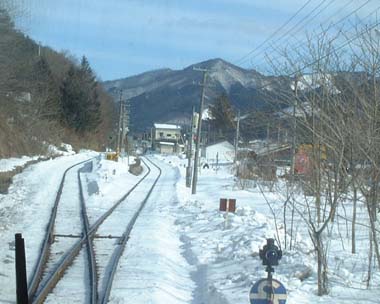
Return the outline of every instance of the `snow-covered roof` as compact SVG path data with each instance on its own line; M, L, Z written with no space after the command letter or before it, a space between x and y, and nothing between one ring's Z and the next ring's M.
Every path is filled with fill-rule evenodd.
M164 145L173 146L175 145L175 143L169 142L159 142L160 145Z
M179 130L182 128L178 125L168 124L163 124L155 123L154 126L157 129L168 129L175 130Z
M220 142L208 145L207 148L212 147L222 147L232 149L234 149L234 146L230 143L227 141L223 141L221 142Z
M214 118L213 118L211 113L210 108L207 108L203 110L202 115L202 120L214 120Z
M208 162L212 163L216 162L221 163L229 163L233 161L234 157L234 146L230 143L228 141L225 141L210 145L206 147L206 158Z
M257 147L253 149L256 154L260 156L278 152L290 149L292 145L288 144L271 143L265 146Z

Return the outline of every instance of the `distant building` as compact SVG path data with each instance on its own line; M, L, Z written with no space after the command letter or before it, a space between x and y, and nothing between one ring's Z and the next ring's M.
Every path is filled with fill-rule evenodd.
M153 130L153 146L154 150L163 154L173 154L182 152L183 144L181 134L181 127L177 125L169 124L163 124L155 123Z

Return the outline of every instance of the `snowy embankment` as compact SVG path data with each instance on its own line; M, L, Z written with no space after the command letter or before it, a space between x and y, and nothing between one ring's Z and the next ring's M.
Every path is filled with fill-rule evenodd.
M174 157L158 157L180 170L181 176L177 184L179 203L177 215L179 225L186 250L184 253L190 263L198 268L193 274L193 278L198 286L195 290L193 303L249 303L249 291L253 283L267 276L258 255L260 249L265 243L266 238L277 236L284 241L284 226L282 222L283 202L281 181L276 183L274 192L263 186L241 191L237 186L233 176L227 168L220 168L217 172L212 169L201 171L196 195L191 195L191 190L185 187L185 161ZM357 254L349 253L349 237L345 230L350 223L338 216L336 228L328 231L329 269L329 280L330 295L317 297L317 274L316 255L305 222L299 214L295 214L295 225L296 239L292 250L283 249L284 255L273 276L282 282L288 290L288 303L377 303L380 295L380 272L374 265L372 282L368 290L365 281L368 262L368 227L364 227L366 211L362 204L358 209ZM237 198L237 210L235 214L230 214L226 225L224 214L218 211L220 198ZM350 206L348 201L337 213L349 215ZM275 226L274 214L277 222L277 231Z
M57 147L53 145L49 145L47 149L47 152L49 156L43 156L39 155L35 156L24 156L16 158L16 157L0 159L0 172L6 172L14 170L17 167L21 167L25 165L29 162L38 160L41 158L45 158L45 159L51 156L67 156L74 155L75 153L71 145L62 143L60 147Z
M38 156L31 157L27 156L23 156L20 158L16 158L0 159L0 172L4 172L11 171L16 168L16 167L25 165L26 163L30 161L36 160L40 157Z

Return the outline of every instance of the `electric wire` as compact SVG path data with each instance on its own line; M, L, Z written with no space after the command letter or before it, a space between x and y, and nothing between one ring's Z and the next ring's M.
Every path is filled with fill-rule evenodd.
M334 2L336 1L334 0L332 0L316 14L313 16L309 18L309 16L311 16L314 11L314 10L311 12L290 29L279 39L276 42L277 44L282 41L288 36L295 30L297 31L291 35L293 35L297 34L300 31L304 29L303 26L307 24L313 20L320 14L329 6ZM301 27L297 30L296 29L299 27ZM320 4L322 5L324 1ZM268 47L270 48L271 46ZM267 49L264 50L267 50L268 48Z
M316 36L320 36L320 35L341 23L356 13L371 2L373 0L368 0L352 11L348 14L341 18L336 22L331 24L327 27L327 29L321 31L315 34ZM302 46L303 47L306 41L300 41L291 49L295 50L299 50ZM276 52L279 53L278 46L276 49L272 44L271 46L266 48L264 51L271 49L272 52ZM380 6L372 12L363 18L361 19L366 19L372 15L380 9ZM334 14L324 21L325 24L329 18L330 19L335 16L334 15ZM265 58L263 57L262 59L258 61L258 63L262 62ZM300 31L294 34L292 38L296 39L295 34L296 34ZM264 56L266 54L264 53L260 55ZM349 2L352 3L353 1ZM258 58L257 56L256 59Z
M364 30L359 33L355 34L354 37L347 39L347 41L331 51L315 60L314 60L309 63L305 64L300 68L299 68L285 76L286 77L293 77L299 74L309 67L313 65L319 61L324 59L326 58L337 51L338 51L349 45L350 43L354 41L367 32L376 28L380 23L380 22L376 22L370 26L367 26ZM259 90L263 89L269 86L270 84L275 82L275 80L270 80L265 84L255 89Z
M354 35L353 37L349 38L343 43L337 47L332 49L331 51L326 53L325 55L321 56L317 59L305 64L301 67L292 72L282 76L284 78L293 78L298 75L302 74L306 69L314 65L320 61L327 58L336 52L341 50L349 45L354 41L366 33L374 29L378 26L380 25L380 22L375 22L370 26L366 26L365 29ZM268 80L267 82L260 86L256 87L256 90L259 91L271 86L273 84L278 82L278 80L274 78L275 79ZM246 111L245 115L250 115L256 112L254 111L256 110ZM372 13L372 14L376 12L380 9L380 6L378 9L373 12Z
M330 24L327 29L317 33L316 35L321 35L327 30L329 30L341 23L362 9L369 4L373 0L368 0L361 4L349 13L335 22ZM271 50L272 54L274 52L279 53L279 47L275 48L273 44L264 49L258 56L255 56L256 66L257 66L270 56L266 51ZM334 13L324 20L324 23L326 23L335 16L346 7L355 1L351 1L340 8ZM301 27L295 32L291 33L290 29L287 32L287 36L291 35L294 39L296 34L303 30L303 27ZM305 43L305 41L301 41L292 48L293 50L297 50L301 48ZM242 63L246 62L249 58L247 57L257 51L259 47L255 49L248 54L244 56L245 61L241 61ZM380 9L379 6L377 9L363 18L364 19L368 18ZM321 11L321 9L317 14L312 17L313 20ZM271 57L273 61L277 61L276 58ZM269 37L265 42L270 42ZM279 41L280 40L276 40L276 47ZM310 15L314 12L311 12L307 15ZM323 4L322 1L319 6ZM310 19L306 21L310 22ZM260 45L261 48L264 45ZM328 6L331 2L327 4ZM318 8L317 6L314 10ZM297 23L300 24L300 21Z
M294 14L283 24L277 29L267 38L258 46L256 48L240 58L233 63L238 64L239 64L240 61L253 54L263 46L274 37L278 33L285 27L302 11L312 0L308 0L298 11Z
M296 28L305 21L309 21L307 19L318 9L328 0L322 0L317 6L313 8L310 12L294 25L289 29L280 37L278 41L282 40L283 39ZM253 55L259 48L260 47L264 45L264 43L257 48L250 52L249 55L244 56L245 58L246 59L242 61L241 58L237 64L241 64L245 62L246 62L248 56ZM325 9L328 7L326 6L323 10L318 12L313 18L314 18L319 14ZM334 2L336 0L330 0L330 3L329 1L328 6ZM268 39L264 42L268 42L272 39ZM283 27L279 28L281 29L285 28Z

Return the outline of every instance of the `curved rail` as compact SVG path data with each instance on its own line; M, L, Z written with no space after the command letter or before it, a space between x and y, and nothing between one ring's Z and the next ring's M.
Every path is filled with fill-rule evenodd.
M111 265L104 293L103 294L103 298L101 299L101 303L104 304L108 303L112 287L113 280L116 272L119 261L122 255L130 235L131 231L133 228L138 217L143 209L159 179L161 176L162 170L155 164L147 158L147 160L159 170L159 174L155 180L148 193L144 199L141 203L139 209L135 212L126 229L122 236L119 240L119 245L115 250L113 256L113 261ZM144 164L147 166L146 162L143 160Z
M53 237L54 225L57 213L58 206L62 193L67 172L71 169L95 158L91 158L75 164L69 167L65 170L60 184L58 190L53 207L48 225L46 231L45 237L40 251L40 254L28 285L28 294L29 302L32 302L33 297L34 297L40 283L46 263L48 259L50 250L50 246L52 242Z
M110 214L122 203L151 172L149 167L147 165L148 171L136 184L105 213L90 227L88 231L80 240L75 243L56 266L55 270L51 273L44 286L42 286L38 294L36 294L30 303L42 303L47 296L56 285L61 277L62 277L67 268L71 265L75 258L79 253L82 247L87 241L88 239L93 237L99 227Z

